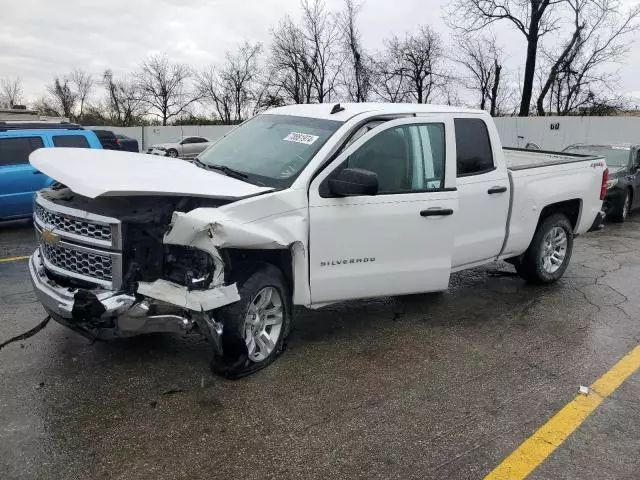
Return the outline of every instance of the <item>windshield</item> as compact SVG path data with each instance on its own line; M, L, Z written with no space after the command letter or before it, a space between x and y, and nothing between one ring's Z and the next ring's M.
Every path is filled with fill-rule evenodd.
M208 148L196 158L203 167L226 167L247 175L246 181L278 188L285 188L291 185L295 179L332 134L341 126L343 122L294 116L264 114L257 116L243 124Z
M607 146L587 145L568 147L565 152L586 155L605 156L607 166L616 167L624 167L629 164L630 154L630 148L626 147Z

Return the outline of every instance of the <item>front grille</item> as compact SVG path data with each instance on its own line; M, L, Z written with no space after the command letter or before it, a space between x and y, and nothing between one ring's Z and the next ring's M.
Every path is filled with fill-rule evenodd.
M38 204L35 204L34 209L36 217L43 225L49 226L64 232L93 239L108 241L112 241L112 233L110 225L103 225L96 223L77 219L73 217L50 211Z
M53 266L64 270L71 273L106 281L113 281L113 263L112 258L108 255L102 255L74 250L63 246L50 244L41 240L40 245L41 254Z

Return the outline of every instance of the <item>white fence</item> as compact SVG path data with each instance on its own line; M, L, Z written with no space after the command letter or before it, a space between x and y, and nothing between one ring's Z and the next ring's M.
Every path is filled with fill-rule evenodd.
M547 150L560 150L572 144L579 143L617 142L640 143L640 117L502 117L495 120L503 145L511 147L523 147L529 142L534 143ZM154 144L172 141L180 136L191 135L202 136L211 140L217 140L230 130L233 126L205 125L201 126L96 127L89 128L105 128L137 139L142 151Z
M213 141L219 139L234 126L204 125L202 126L157 126L135 127L113 127L109 126L101 127L86 127L92 129L107 129L119 134L122 134L138 140L141 151L145 151L149 146L160 143L169 142L183 136L201 136Z
M640 117L505 117L496 119L496 123L503 145L511 147L523 147L530 142L534 143L546 150L560 150L570 145L578 143L640 143Z

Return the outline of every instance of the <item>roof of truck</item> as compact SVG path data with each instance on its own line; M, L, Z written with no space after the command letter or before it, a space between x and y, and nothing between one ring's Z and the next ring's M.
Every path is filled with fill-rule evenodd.
M356 115L367 112L381 114L431 113L462 113L487 114L481 110L443 105L400 103L325 103L321 104L300 104L284 106L271 109L264 113L269 114L290 115L340 121L346 121ZM337 104L341 109L335 113L330 113L335 109Z

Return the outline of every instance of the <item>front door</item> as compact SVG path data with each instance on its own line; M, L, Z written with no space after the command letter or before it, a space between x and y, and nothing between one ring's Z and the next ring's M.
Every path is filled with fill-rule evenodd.
M0 138L0 218L5 219L27 217L32 213L33 192L45 187L48 178L36 170L29 164L28 158L31 152L44 146L42 138L37 136L19 136L8 138Z
M345 149L311 184L309 193L310 239L310 283L312 304L318 304L340 300L443 290L447 288L450 274L454 226L457 219L458 197L455 187L455 169L447 168L455 158L455 144L451 120L435 116L389 121L374 128ZM338 197L330 192L329 181L345 168L357 168L376 172L379 187L377 195Z

